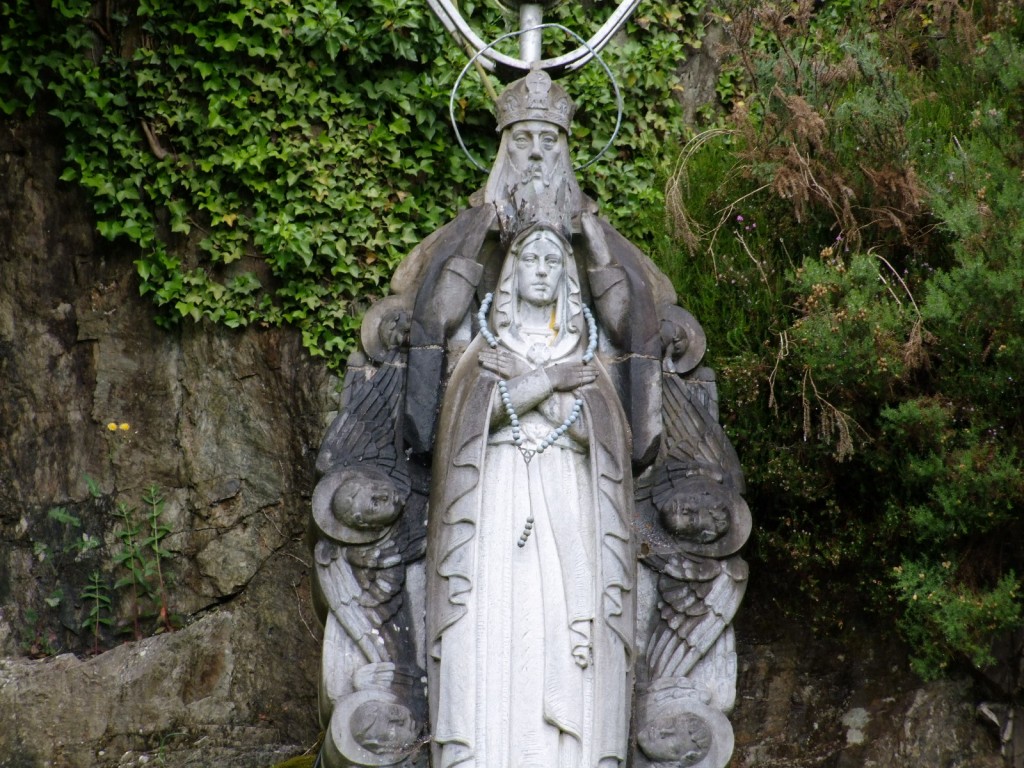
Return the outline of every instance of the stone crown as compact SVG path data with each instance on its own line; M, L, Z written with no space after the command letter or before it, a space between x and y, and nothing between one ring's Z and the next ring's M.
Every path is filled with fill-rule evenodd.
M510 84L498 98L496 107L498 123L497 130L501 131L510 124L530 120L537 120L551 123L569 133L575 106L565 89L553 82L548 74L541 70L533 70L525 77Z

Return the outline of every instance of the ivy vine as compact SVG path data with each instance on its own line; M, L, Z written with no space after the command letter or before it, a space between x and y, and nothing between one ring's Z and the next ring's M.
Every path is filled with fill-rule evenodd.
M395 266L420 239L453 217L465 196L484 181L457 149L445 120L449 89L465 59L420 0L307 0L299 5L281 0L54 0L47 9L30 0L2 0L0 10L7 21L0 64L0 108L6 113L42 111L63 123L67 142L64 179L88 190L101 235L135 244L140 293L153 298L161 324L204 319L235 328L255 324L297 326L309 351L339 366L354 341L360 308L383 291ZM698 3L652 2L629 29L627 37L603 54L623 86L628 111L624 130L613 151L581 181L603 201L606 213L629 235L641 241L661 222L661 147L682 130L674 73L688 46L698 42L694 22ZM568 83L581 106L574 151L583 158L605 143L613 122L614 97L599 67L589 67ZM467 83L460 95L460 119L470 148L481 157L492 157L496 144L486 91L479 81ZM499 12L467 2L462 11L491 38L510 28ZM586 34L594 27L596 10L577 5L561 8L559 21Z

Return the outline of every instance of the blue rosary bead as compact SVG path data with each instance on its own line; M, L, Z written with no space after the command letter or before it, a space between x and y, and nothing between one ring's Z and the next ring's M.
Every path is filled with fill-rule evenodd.
M493 293L486 294L478 312L477 317L480 330L486 341L491 348L497 348L498 342L487 326L487 314L493 297Z
M513 443L522 453L528 465L534 454L542 453L564 435L578 419L583 408L583 399L579 397L575 399L568 415L561 424L540 441L535 450L529 450L523 447L523 440L520 428L520 421L513 405L507 382L499 378L498 390L510 423ZM588 326L588 346L581 359L584 364L588 363L594 358L598 342L597 326L590 308L584 305L582 311ZM492 349L498 347L498 340L487 326L487 314L493 299L493 293L487 293L484 298L477 315L481 335ZM534 526L534 518L529 516L517 544L521 549L525 546Z

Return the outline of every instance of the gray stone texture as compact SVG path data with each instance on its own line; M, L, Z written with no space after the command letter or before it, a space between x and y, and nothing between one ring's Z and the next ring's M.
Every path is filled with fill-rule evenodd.
M325 371L303 353L296 333L271 330L236 333L188 324L175 333L157 329L148 300L138 297L131 252L93 237L86 203L73 186L59 182L61 135L49 123L0 123L0 768L99 768L147 765L266 768L313 747L318 737L316 694L320 640L310 597L310 554L302 542L330 388ZM965 680L924 685L907 672L906 651L867 623L850 621L836 638L818 637L770 592L771 575L755 572L736 624L739 673L737 703L731 717L736 736L733 768L991 768L1001 765L998 739L974 714L981 695ZM91 569L102 566L115 546L112 498L138 503L144 486L157 483L167 496L172 611L184 617L184 628L92 654L80 626L84 607L78 596ZM71 542L45 513L55 505L66 506L108 550L40 561L34 541ZM30 659L37 634L63 654ZM65 597L51 610L42 600L62 583ZM107 422L129 422L131 430L109 433ZM92 498L84 476L96 479L101 498ZM26 613L34 606L41 618L33 624Z
M0 611L0 766L95 766L135 764L123 756L164 755L169 765L219 765L268 765L311 746L317 739L315 689L319 637L309 598L308 553L303 542L315 454L327 408L327 373L305 355L296 333L272 330L231 333L188 322L178 332L158 329L149 300L139 297L131 251L93 237L87 204L76 187L59 181L61 141L52 125L37 121L0 126ZM179 631L121 645L116 637L104 637L106 652L91 658L92 637L80 627L88 609L80 596L93 570L111 575L118 546L115 501L140 506L144 489L157 484L166 499L161 521L172 530L164 540L170 611L185 625ZM60 506L81 520L81 527L62 526L46 513ZM83 553L72 547L84 532L101 544ZM44 602L59 588L63 595L54 607ZM109 431L107 423L127 423L130 429ZM123 602L114 611L123 620L129 607ZM150 618L142 627L148 635L158 623ZM27 658L56 652L63 655L39 660Z
M879 627L863 617L850 617L842 629L816 633L799 614L799 606L781 604L771 595L770 577L753 571L750 590L736 620L739 665L737 705L730 718L735 728L736 748L729 768L999 768L1004 765L995 729L983 726L976 714L979 692L967 678L924 683L909 671L905 648L891 637L891 628Z

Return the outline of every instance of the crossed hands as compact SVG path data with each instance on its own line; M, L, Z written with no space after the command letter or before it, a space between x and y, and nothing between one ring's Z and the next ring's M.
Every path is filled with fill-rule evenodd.
M545 366L545 371L554 391L570 391L587 385L595 381L598 375L597 367L580 362L563 362ZM479 357L480 365L506 381L531 371L529 364L507 350L497 349L488 349L480 352Z

